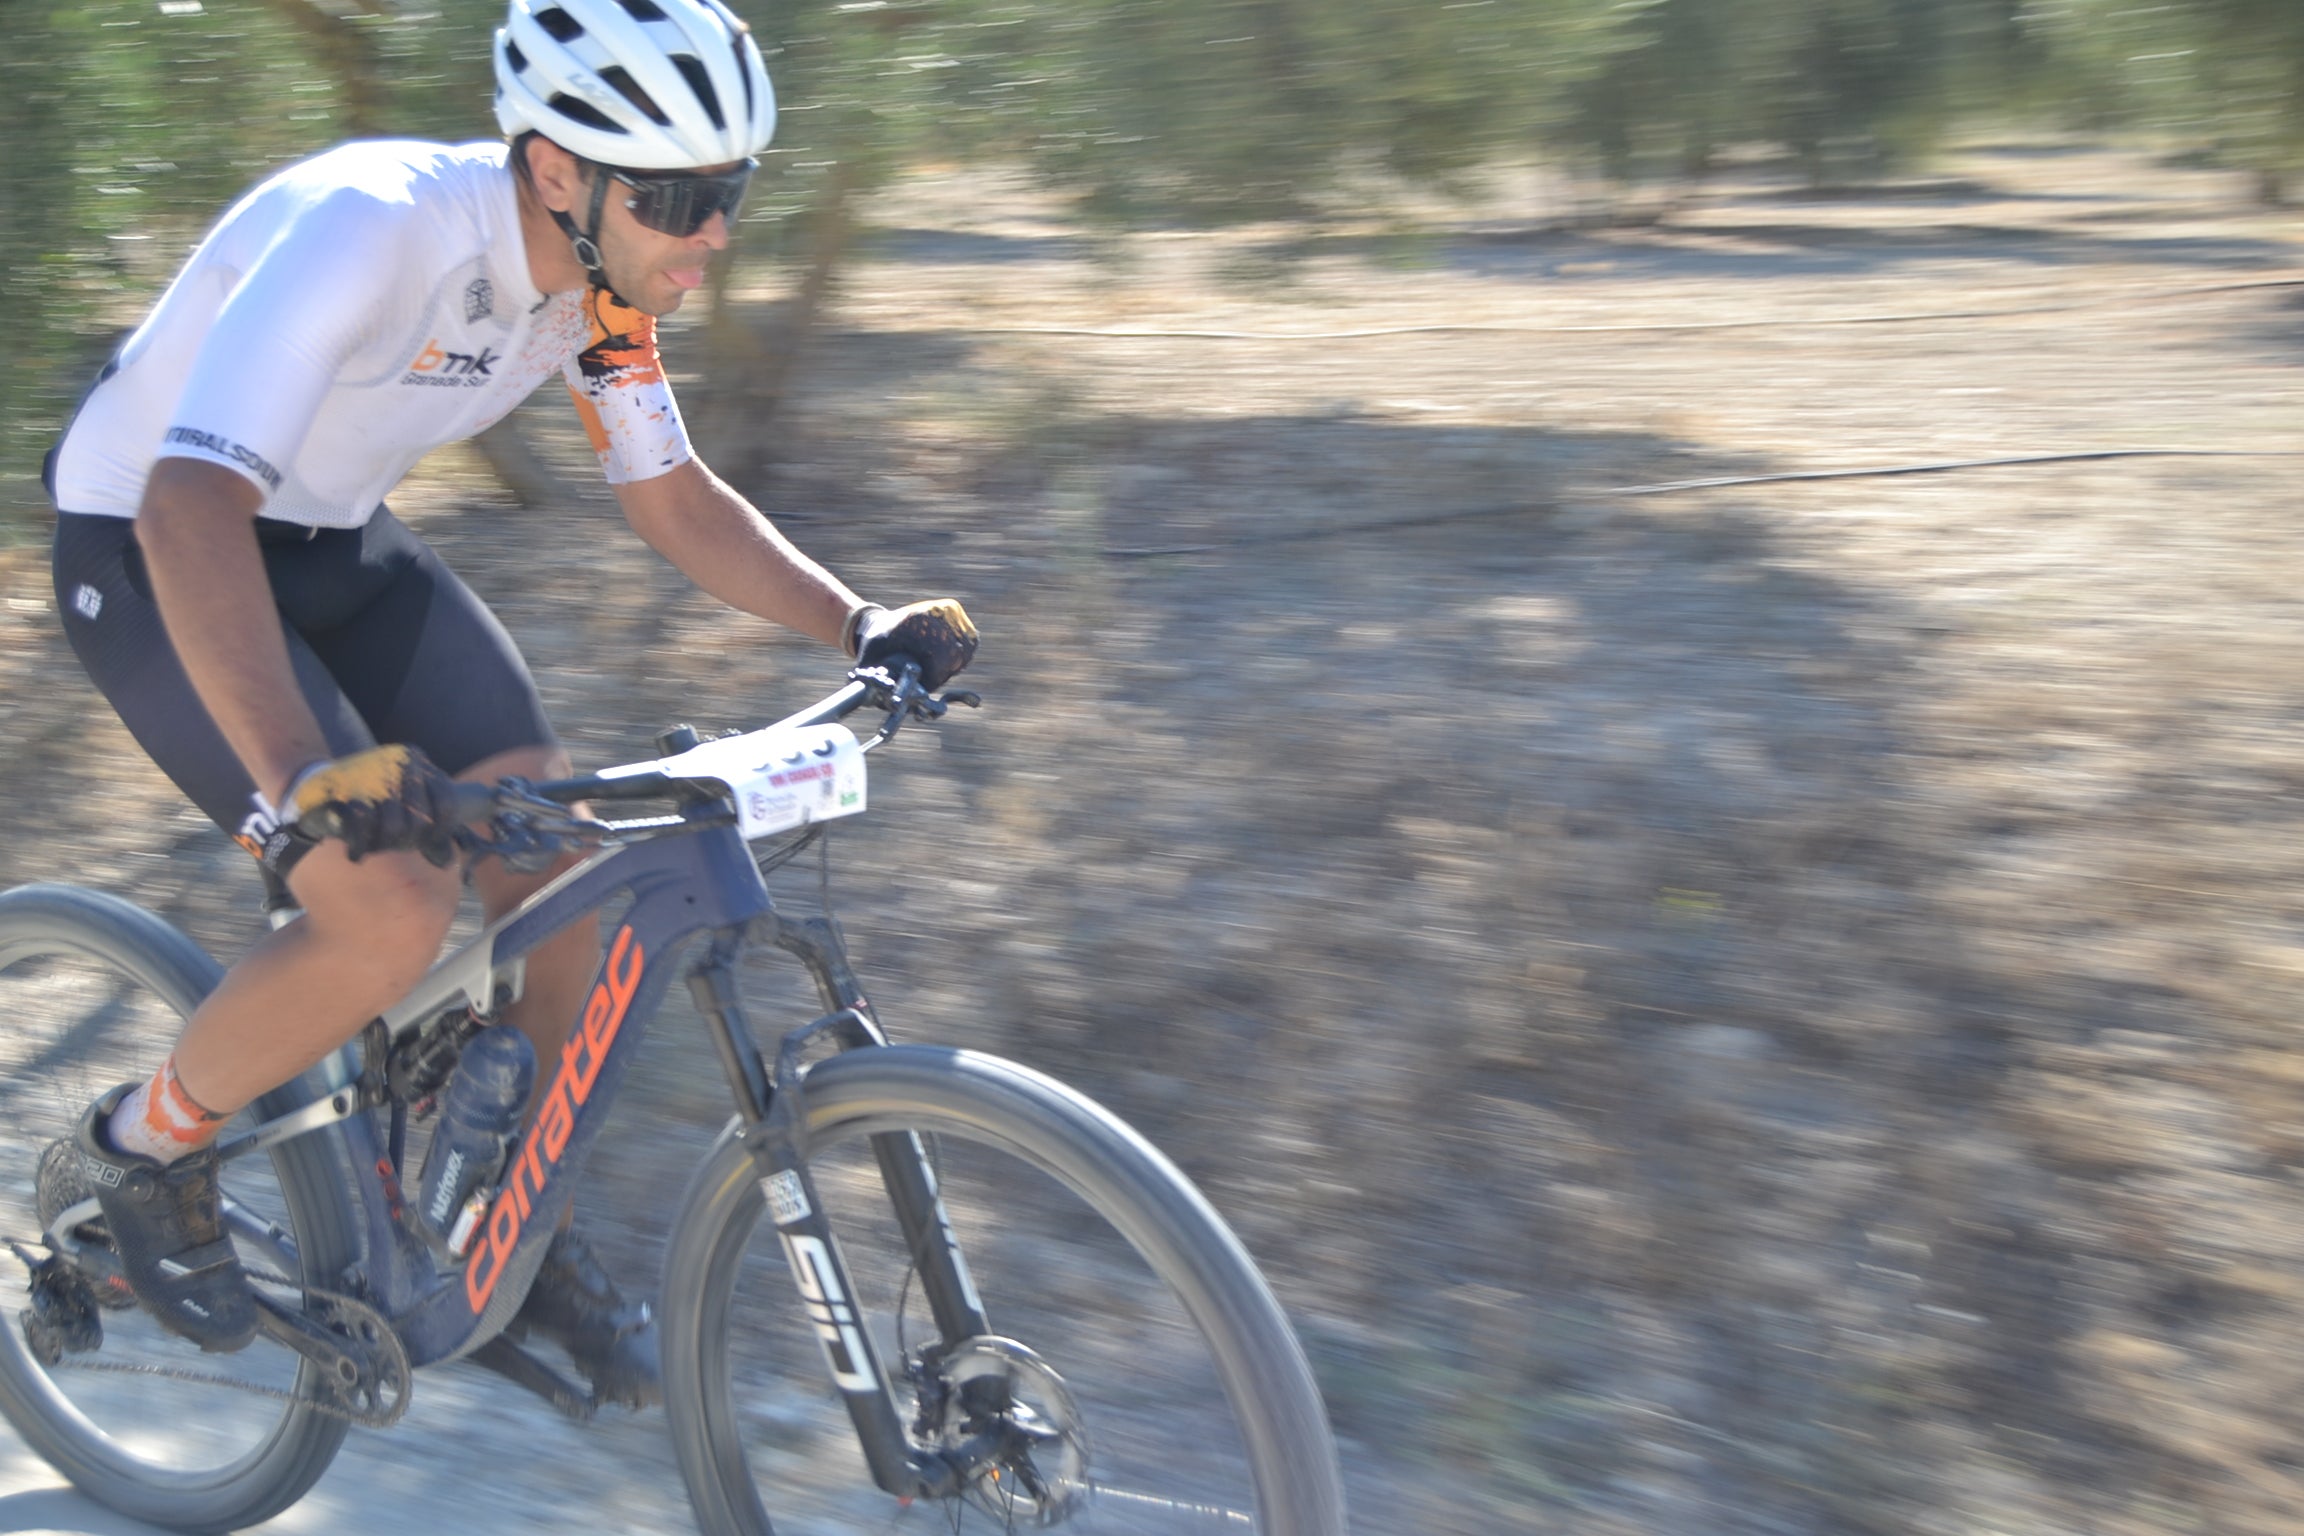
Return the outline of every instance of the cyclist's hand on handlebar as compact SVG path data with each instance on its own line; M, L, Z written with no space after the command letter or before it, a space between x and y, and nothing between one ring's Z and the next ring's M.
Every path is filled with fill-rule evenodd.
M403 743L376 747L304 769L291 784L285 797L290 818L309 834L340 837L354 863L371 853L396 850L416 850L435 866L446 867L455 857L456 784L418 749Z
M855 623L855 655L858 666L878 666L895 657L907 656L919 663L922 687L938 689L967 666L977 649L978 633L957 599L941 598L917 602L892 610L875 607L865 609Z

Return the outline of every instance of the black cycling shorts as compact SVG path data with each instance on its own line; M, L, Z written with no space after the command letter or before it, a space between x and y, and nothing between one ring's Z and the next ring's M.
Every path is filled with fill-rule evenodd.
M494 616L415 533L381 507L361 529L323 529L259 519L256 535L299 684L333 754L343 755L381 743L411 743L452 775L503 751L556 743L531 676L510 636ZM285 846L251 778L197 696L164 629L130 518L61 513L54 546L55 589L66 635L89 674L144 750L200 808L260 860L283 869Z

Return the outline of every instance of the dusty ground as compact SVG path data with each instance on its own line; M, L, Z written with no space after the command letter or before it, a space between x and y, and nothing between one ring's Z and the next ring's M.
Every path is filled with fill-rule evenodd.
M996 1047L1090 1087L1172 1149L1234 1219L1301 1320L1327 1380L1363 1532L2171 1533L2304 1531L2304 1082L2288 998L2304 970L2302 528L2291 492L2304 451L2304 286L2298 225L2244 204L2238 181L2101 151L2003 147L1964 154L1929 183L1823 198L1750 178L1637 231L1543 232L1543 206L1429 225L1082 240L1013 188L940 179L894 199L756 488L805 544L875 595L958 591L984 627L983 711L876 763L873 818L835 838L836 894L883 1011L901 1035ZM507 617L583 761L628 758L668 718L754 723L828 684L827 657L688 597L593 497L544 513L478 495L452 459L398 501ZM0 717L19 766L0 882L71 875L157 904L227 955L254 933L227 849L134 757L57 642L42 574L9 567ZM656 1420L565 1430L480 1378L423 1380L408 1424L355 1445L284 1529L399 1529L392 1491L449 1528L498 1529L523 1497L603 1529L675 1527L685 1517ZM664 1199L719 1113L700 1050L670 1017L591 1200L634 1268L669 1218ZM2237 455L2125 459L1627 496L1685 480L2144 446ZM579 1488L477 1472L505 1445L541 1447ZM0 1499L0 1525L84 1527L68 1499ZM699 422L715 460L743 457L745 427Z

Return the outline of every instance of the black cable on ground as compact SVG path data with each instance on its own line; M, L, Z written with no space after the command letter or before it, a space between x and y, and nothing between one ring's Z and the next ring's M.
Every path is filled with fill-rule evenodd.
M1589 495L1635 497L1778 483L1919 475L1998 467L2156 457L2221 458L2304 457L2304 450L2263 450L2130 448L2004 456L1839 470L1791 471L1752 475L1713 477L1598 490ZM1314 540L1456 522L1523 515L1544 509L1521 502L1507 505L1467 508L1279 532L1201 544L1104 548L1105 558L1127 559L1211 553L1238 548Z
M1114 339L1185 339L1275 342L1328 341L1414 335L1648 333L1906 324L2060 313L2247 290L2304 287L2304 277L2216 284L2048 304L1963 311L1844 316L1756 318L1743 320L1547 326L1500 323L1382 327L1330 332L1265 332L1114 327L1001 326L960 328L959 334L1075 337Z

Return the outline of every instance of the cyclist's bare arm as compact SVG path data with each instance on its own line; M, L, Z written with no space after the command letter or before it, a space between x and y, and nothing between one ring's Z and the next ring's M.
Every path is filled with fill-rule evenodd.
M161 458L151 471L136 530L169 636L196 691L259 789L276 802L297 769L330 755L324 735L297 684L253 529L263 495L249 479L217 464L186 458Z
M627 521L642 538L703 589L733 607L783 625L837 648L842 644L844 625L861 600L844 584L791 544L756 508L692 458L660 476L614 485Z

